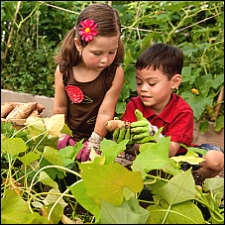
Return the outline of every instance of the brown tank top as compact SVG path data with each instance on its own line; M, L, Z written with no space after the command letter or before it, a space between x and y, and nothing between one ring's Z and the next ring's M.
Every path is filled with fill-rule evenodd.
M97 117L98 111L107 91L108 91L112 84L116 71L117 66L112 66L110 72L108 67L102 71L97 78L89 82L79 82L75 80L73 75L72 68L69 71L68 75L63 74L63 80L65 87L69 85L75 86L81 90L83 94L83 100L78 103L74 103L68 95L67 92L68 102L68 110L66 118L66 123L71 130L73 134L73 138L75 141L79 141L83 139L86 140L90 137L92 132L93 132Z

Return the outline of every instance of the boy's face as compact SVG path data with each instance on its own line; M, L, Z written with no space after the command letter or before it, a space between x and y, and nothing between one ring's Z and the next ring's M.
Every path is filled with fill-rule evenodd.
M168 77L162 73L162 71L158 69L154 70L151 66L149 69L136 70L136 76L137 88L136 88L138 95L141 99L144 105L146 106L150 106L156 114L157 113L161 113L168 103L170 99L172 91L173 88L177 88L179 85L181 81L181 75L179 74L175 74L170 81L169 79L168 81Z

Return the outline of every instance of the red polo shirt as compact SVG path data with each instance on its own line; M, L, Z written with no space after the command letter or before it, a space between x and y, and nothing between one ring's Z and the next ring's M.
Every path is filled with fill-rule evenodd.
M139 97L135 97L131 98L126 107L126 110L122 118L122 120L126 121L133 122L137 121L135 114L135 109L139 109L143 114L144 117L149 120L151 124L159 128L164 127L162 133L165 137L170 137L170 141L175 142L182 143L190 147L193 140L193 110L181 97L172 92L170 101L163 111L158 115L155 114L150 107L144 105ZM177 153L178 154L185 153L186 149L181 146Z

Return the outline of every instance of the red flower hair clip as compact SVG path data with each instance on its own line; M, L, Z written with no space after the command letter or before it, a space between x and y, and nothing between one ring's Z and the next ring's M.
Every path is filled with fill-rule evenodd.
M68 95L72 102L77 103L79 103L83 101L84 97L83 92L76 86L71 85L67 85L65 88L66 91Z
M82 26L78 29L80 30L79 33L82 37L81 39L87 41L85 42L90 42L93 38L94 36L98 35L98 31L94 29L99 25L96 24L94 20L87 19L85 20L80 22L80 26Z

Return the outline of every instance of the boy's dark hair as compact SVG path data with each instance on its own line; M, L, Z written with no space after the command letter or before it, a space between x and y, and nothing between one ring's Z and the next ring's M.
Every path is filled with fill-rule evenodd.
M147 48L138 58L136 62L136 69L142 70L143 69L149 69L151 66L154 70L159 69L167 76L169 80L176 74L181 74L182 69L183 65L184 55L182 51L179 48L168 45L161 43L157 44L155 44Z

